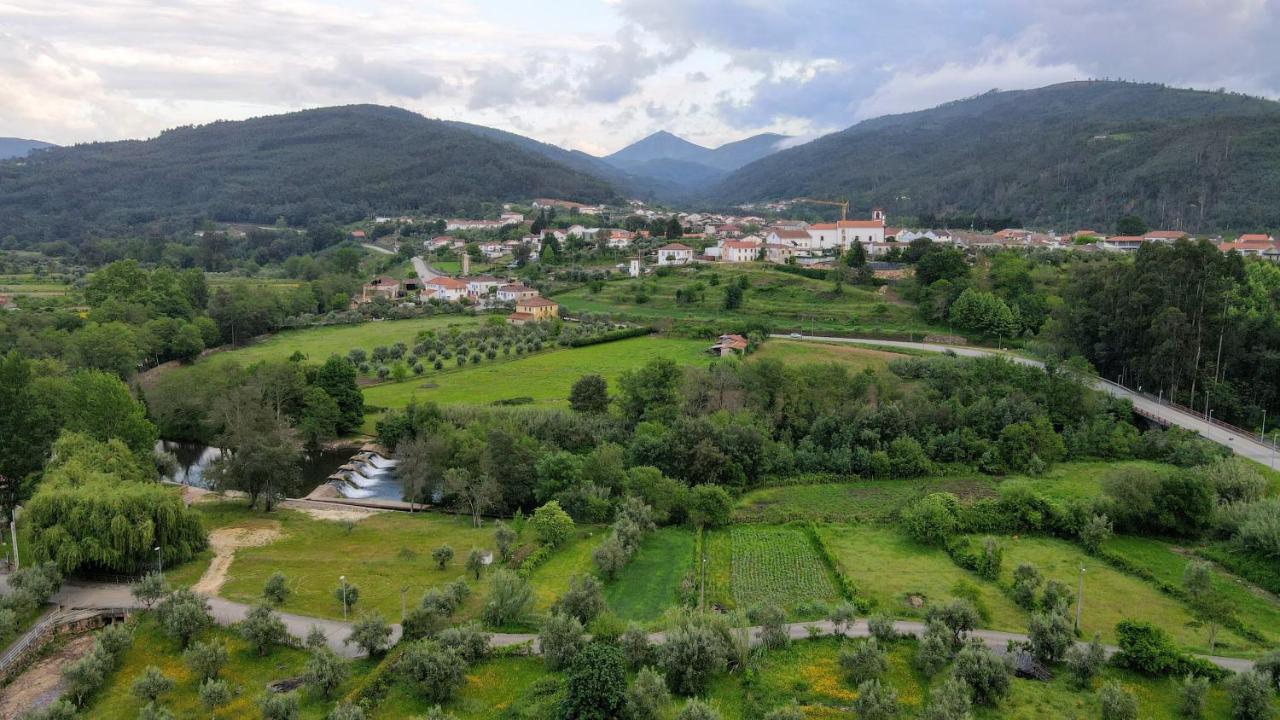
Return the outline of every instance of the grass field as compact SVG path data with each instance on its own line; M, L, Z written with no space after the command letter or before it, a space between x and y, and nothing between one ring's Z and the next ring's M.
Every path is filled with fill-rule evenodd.
M0 294L14 296L50 297L63 295L71 291L72 287L69 283L49 277L37 277L29 272L22 274L0 274Z
M531 687L539 680L551 676L538 657L512 657L482 661L465 673L465 683L455 696L442 707L460 720L495 720L508 717L513 705L527 710L531 700L536 703L537 698L527 698ZM424 716L436 703L429 702L414 694L404 685L397 683L370 716L370 720L402 720L406 718Z
M983 625L992 629L1025 632L1026 615L996 586L955 565L943 550L919 545L894 528L830 525L819 527L818 532L845 574L853 581L860 596L873 601L877 612L887 612L900 617L921 617L930 605L944 603L959 597L957 591L962 584L976 591L979 609L985 614ZM923 602L917 608L912 598Z
M174 688L160 697L159 703L171 712L177 720L204 720L211 716L198 700L198 683L183 662L177 641L163 634L153 617L144 614L136 625L132 647L125 654L121 665L107 680L103 688L90 699L81 717L108 720L130 720L137 717L143 703L130 692L131 684L147 666L154 665L175 682ZM258 705L269 682L294 677L301 674L307 656L302 650L280 646L264 657L260 657L232 630L215 626L200 633L195 640L203 641L218 640L228 649L228 662L219 675L235 688L232 702L217 711L218 718L251 718L260 716ZM326 717L334 704L304 689L298 692L300 703L300 720L319 720ZM365 659L352 661L350 677L334 694L339 697L371 670L375 663Z
M709 356L702 354L709 344L703 341L647 336L583 347L551 350L525 357L439 372L428 377L374 385L364 389L366 403L381 408L402 408L414 399L445 404L465 403L484 404L515 397L531 397L537 406L566 406L571 385L582 375L592 373L600 374L613 384L624 370L638 367L655 358L669 358L681 364L707 363Z
M647 536L620 575L605 587L606 600L614 613L624 620L651 621L660 617L666 609L677 605L680 582L693 567L695 539L692 532L683 528L662 528Z
M1280 599L1217 567L1213 579L1213 588L1225 597L1239 620L1268 638L1273 646L1280 642ZM1116 553L1152 572L1155 577L1177 587L1181 587L1185 568L1192 558L1190 551L1161 540L1131 536L1116 536L1107 543L1106 549Z
M907 357L906 355L853 345L817 342L771 339L750 356L752 360L763 359L773 359L788 363L829 363L833 362L848 366L855 371L870 369L879 370L885 368L891 360Z
M746 493L738 500L735 510L735 519L740 522L786 522L796 520L839 522L858 522L887 521L902 507L914 499L932 492L950 492L965 500L995 496L995 482L988 476L897 480L856 479L846 483L828 483L760 488Z
M687 319L706 321L760 319L779 327L824 330L918 333L945 332L946 328L930 327L920 319L911 305L896 301L871 289L845 285L841 294L833 294L833 283L779 272L762 265L726 266L682 268L665 277L655 275L647 278L618 280L607 283L599 293L592 293L589 288L579 288L553 296L570 312L595 312L618 313L640 318ZM723 310L724 287L745 275L750 285L738 310ZM705 287L705 295L700 302L685 304L676 302L676 291L690 288L700 281ZM648 299L645 303L635 303L637 291L642 286ZM720 277L720 285L710 285L712 274Z
M1056 579L1076 589L1081 567L1085 568L1082 627L1085 638L1099 631L1107 642L1114 642L1114 626L1123 619L1145 620L1159 625L1177 642L1196 652L1208 653L1207 634L1195 621L1190 611L1181 602L1161 592L1149 583L1118 571L1085 553L1075 545L1062 540L1040 537L1002 538L1005 547L1002 580L1010 584L1013 569L1023 562L1036 566L1046 579ZM1260 649L1227 630L1219 632L1217 653L1227 655L1247 655Z
M564 592L573 576L593 574L594 570L591 553L608 532L601 527L591 526L579 526L571 539L558 549L551 558L533 570L528 579L534 595L534 613L547 613L551 606Z
M283 536L267 545L238 549L220 595L234 601L253 603L260 599L263 582L275 571L285 573L291 593L280 610L309 616L342 618L342 605L333 595L342 575L360 590L354 612L375 611L392 623L401 620L401 590L409 607L417 603L426 590L465 576L473 590L455 618L461 620L477 616L488 586L488 573L475 582L463 567L467 555L472 548L494 549L492 527L472 528L469 518L441 513L380 513L349 526L335 521L314 519L298 511L279 510L269 514L249 510L240 503L197 504L207 528L276 527ZM557 552L529 578L542 610L566 588L569 575L590 570L590 552L599 536L599 528L582 528L574 540ZM174 583L191 584L208 564L208 553L166 572ZM431 551L445 543L455 550L454 560L441 571L431 558Z

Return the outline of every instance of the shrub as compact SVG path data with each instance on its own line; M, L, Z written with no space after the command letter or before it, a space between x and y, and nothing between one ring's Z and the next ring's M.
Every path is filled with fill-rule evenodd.
M887 671L888 665L885 655L875 638L869 638L864 642L855 644L841 650L838 657L838 662L841 669L850 683L858 685L867 681L877 679Z
M148 702L140 711L138 715L138 720L174 720L174 716L168 709L153 702Z
M566 513L557 501L553 500L536 509L530 520L530 524L540 541L550 547L557 547L567 540L573 531L574 525L572 518Z
M181 648L185 649L194 635L212 622L209 609L208 601L188 589L183 588L171 593L158 604L156 611L162 627L167 634L178 639Z
M348 664L327 647L312 652L305 664L303 676L305 684L326 699L330 698L334 690L344 682L348 675Z
M452 560L454 556L454 552L451 546L447 544L435 548L432 552L432 557L436 564L438 569L443 570Z
M844 636L847 631L851 628L856 620L857 610L853 604L846 601L838 604L831 608L828 618L832 625L832 634L836 636Z
M781 706L770 711L764 715L763 720L805 720L805 716L802 710L793 702L792 704Z
M542 625L539 636L539 643L545 665L550 670L558 670L567 666L576 656L586 644L586 637L582 623L574 617L557 612L549 616Z
M601 586L598 580L593 575L575 575L570 578L567 590L552 606L552 611L561 613L575 618L583 625L589 624L606 606Z
M903 526L911 537L921 543L942 547L958 528L958 502L955 496L949 493L932 493L905 509L902 516Z
M764 647L771 650L784 648L790 641L786 626L786 613L776 605L769 604L756 609L753 614L753 621L761 626L760 639Z
M614 646L593 642L580 651L571 664L565 680L565 695L561 705L561 717L567 720L609 720L620 716L625 707L627 698L627 677L621 652Z
M216 709L230 702L233 697L230 686L225 680L207 678L199 686L198 697L203 707L210 712L212 717L216 717Z
M216 678L221 669L226 663L228 659L227 650L221 642L215 640L204 643L196 642L183 653L183 660L194 676L200 681Z
M299 713L299 703L296 693L291 692L282 694L268 694L261 703L263 720L296 720Z
M419 640L410 645L401 656L398 667L402 676L414 692L430 702L445 702L463 684L466 665L456 652L431 640Z
M378 613L364 615L353 625L352 630L348 637L344 640L344 644L354 644L371 657L381 654L387 649L392 629Z
M971 716L972 703L970 697L971 692L968 686L960 679L953 677L947 679L942 685L931 694L930 703L922 713L921 720L970 720Z
M335 588L334 596L338 603L344 606L346 612L352 611L359 597L359 590L357 586L344 580L340 585Z
M619 645L628 668L632 670L638 670L652 662L654 655L654 651L649 641L646 631L636 623L629 623L619 639Z
M1010 691L1010 672L1004 661L988 648L979 642L969 642L957 654L953 669L953 675L966 683L971 689L973 701L978 704L993 706Z
M1050 610L1045 612L1035 613L1031 616L1028 627L1028 636L1032 652L1036 658L1044 662L1058 662L1073 644L1073 633L1072 624L1061 610Z
M279 605L285 602L289 593L286 578L283 574L277 571L270 576L264 585L263 592L264 598L273 603Z
M131 693L146 703L153 702L161 695L171 690L174 685L174 681L163 674L159 668L153 665L148 665L139 676L135 678L131 686Z
M484 632L476 622L470 622L463 625L449 628L440 632L438 640L442 646L453 649L468 665L473 664L488 656L490 635Z
M926 621L926 627L916 654L916 663L921 672L931 677L950 661L953 651L950 631L940 621Z
M881 684L879 680L871 679L858 685L857 690L858 695L853 702L853 707L858 718L862 720L887 720L896 717L898 710L897 693L892 687Z
M1227 688L1232 707L1232 717L1236 720L1268 720L1274 716L1272 701L1274 692L1273 684L1267 676L1255 670L1237 674L1228 681Z
M1099 634L1095 633L1091 642L1086 646L1073 644L1068 649L1065 656L1066 664L1074 685L1082 689L1088 687L1092 680L1098 673L1106 662L1106 653Z
M495 627L507 625L523 618L532 603L532 593L526 581L514 573L506 570L501 570L494 573L490 580L490 589L483 611L483 616L486 622Z
M1037 569L1032 565L1024 563L1018 565L1013 572L1012 592L1015 602L1020 606L1029 610L1035 608L1037 601L1037 595L1043 582L1043 578Z
M1044 591L1041 598L1040 607L1046 609L1052 609L1065 608L1070 606L1073 595L1072 591L1066 584L1052 579L1045 582Z
M166 579L162 574L154 571L148 573L132 586L131 591L132 596L143 604L148 611L154 604L168 594L170 590Z
M1188 720L1197 720L1203 716L1205 698L1209 684L1208 679L1188 674L1183 679L1179 692L1179 715Z
M707 618L686 612L680 615L667 633L665 642L659 647L658 652L668 685L673 692L684 695L695 695L704 691L710 679L727 665L729 651L725 639L709 623Z
M725 526L731 521L733 502L727 491L719 485L703 484L691 488L688 499L687 512L690 521L697 527L710 528L716 528Z
M886 613L882 613L870 617L868 620L868 629L870 636L874 638L883 645L887 645L895 641L898 636L895 625L895 621L892 615Z
M681 708L675 716L675 720L721 720L720 714L707 704L695 699L690 699Z
M978 556L975 571L982 577L989 580L995 580L999 578L1003 557L1003 549L999 541L992 537L983 537L981 552Z
M1106 682L1099 692L1102 720L1137 720L1137 703L1133 696L1125 690L1117 682Z
M644 667L637 674L635 679L626 694L626 716L632 720L659 720L664 707L670 702L670 695L663 676L650 667Z
M1090 554L1097 554L1105 542L1113 536L1113 527L1111 522L1105 514L1094 514L1087 519L1079 530L1079 538L1082 545Z

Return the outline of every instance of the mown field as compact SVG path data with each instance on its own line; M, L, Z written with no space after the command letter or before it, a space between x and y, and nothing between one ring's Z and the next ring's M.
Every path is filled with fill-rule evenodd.
M605 585L605 596L611 610L621 619L646 622L658 619L669 608L678 605L680 585L684 578L694 567L694 532L685 528L668 527L659 529L646 537L629 563L615 580Z
M837 295L832 282L791 275L760 265L736 266L696 266L678 269L668 275L610 281L596 294L588 286L555 294L554 299L570 312L620 313L639 318L712 321L729 319L739 321L760 320L779 328L802 328L806 331L834 330L876 333L914 333L947 332L947 328L931 327L919 318L913 305L895 300L891 293L881 294L874 289L845 285ZM749 283L740 307L733 310L723 309L724 288L745 275ZM706 290L700 300L686 303L676 301L676 290L688 291L700 282ZM711 285L713 275L719 276L719 285ZM637 302L637 295L647 298L644 302Z
M71 284L45 276L38 277L31 273L20 273L18 274L0 274L0 294L14 296L52 297L64 295L72 290Z

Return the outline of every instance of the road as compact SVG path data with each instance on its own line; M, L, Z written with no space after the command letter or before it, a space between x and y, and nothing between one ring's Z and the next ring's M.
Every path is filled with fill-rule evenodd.
M414 256L412 260L415 270L419 277L423 286L436 277L441 275L435 271L419 256Z
M1175 408L1101 378L1095 378L1090 382L1094 388L1113 396L1129 399L1137 410L1143 415L1196 432L1203 437L1227 447L1236 454L1274 469L1280 469L1280 459L1275 448L1230 428L1206 421L1202 416ZM1018 363L1043 368L1043 362L992 349L914 342L873 339L802 335L799 340L856 344L908 349L939 353L947 351L966 357L1001 356ZM796 339L788 335L776 334L771 337Z
M129 586L115 584L66 583L52 600L64 608L121 607L140 607L129 592ZM359 656L358 649L343 642L350 634L353 623L286 613L279 613L289 632L298 639L304 639L312 627L320 627L326 634L331 649L345 657ZM212 596L209 600L211 613L216 623L226 626L242 620L251 606ZM968 637L979 640L998 653L1004 653L1010 641L1024 641L1028 638L1023 634L981 629L968 632ZM493 633L489 641L492 648L526 644L536 653L539 649L536 635L520 633ZM799 640L810 637L812 628L822 635L834 634L834 626L829 620L802 623L791 623L786 626L789 637ZM1237 672L1251 669L1254 662L1244 659L1213 656L1201 656L1220 667ZM924 635L924 623L910 621L897 621L895 627L899 634ZM843 634L848 637L857 638L870 636L866 620L860 620L845 629ZM749 627L752 644L758 644L761 627ZM391 643L398 641L401 633L400 625L392 625ZM664 633L650 634L650 641L659 644L665 641ZM1108 655L1114 654L1119 648L1107 646Z
M362 243L361 246L371 251L387 255L391 255L396 254L392 251L370 243Z

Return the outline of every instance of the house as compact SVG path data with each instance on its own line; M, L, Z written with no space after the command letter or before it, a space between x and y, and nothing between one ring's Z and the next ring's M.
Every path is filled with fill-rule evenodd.
M393 301L401 295L402 289L400 280L387 276L380 276L363 285L359 302L362 303L371 301L378 297L382 297Z
M447 219L446 222L446 231L459 230L496 230L508 224L498 220Z
M18 309L16 302L12 296L8 295L0 295L0 309L14 311Z
M813 239L807 229L800 228L776 227L768 232L765 237L766 246L779 245L784 245L799 249L809 250L812 246Z
M886 232L886 238L895 237L897 242L904 244L908 244L913 241L919 239L926 239L933 243L937 243L948 244L952 242L952 237L950 233L946 231L924 230L901 229L894 232Z
M446 235L440 235L424 241L424 246L429 249L437 250L443 248L450 247L455 241L454 237Z
M843 220L832 223L822 223L810 225L809 232L813 240L811 244L812 249L830 250L837 249L842 253L848 250L854 242L867 244L872 243L881 243L885 241L885 224L883 210L874 209L870 220Z
M735 355L740 355L745 354L749 343L743 336L735 334L726 334L718 337L715 345L712 346L706 351L712 354L720 357Z
M1187 233L1182 231L1162 230L1147 231L1143 236L1144 240L1150 241L1173 242L1180 239L1184 239L1188 237Z
M1280 259L1280 244L1268 235L1262 234L1243 234L1236 241L1220 243L1218 247L1223 253L1235 251L1245 256L1252 256L1275 261Z
M657 249L657 264L661 266L664 265L682 265L690 263L693 258L693 248L679 243L670 243Z
M774 243L770 242L765 244L765 257L766 261L776 264L786 264L790 259L807 253L808 251L795 246L783 243Z
M622 249L629 247L634 239L634 233L628 231L623 229L610 229L606 243L609 248Z
M1142 236L1114 236L1100 242L1103 249L1126 252L1132 252L1137 250L1143 243L1148 241Z
M479 249L486 258L495 259L500 257L506 254L506 249L501 242L492 241L479 244Z
M1000 240L1005 241L1021 240L1030 236L1033 231L1019 228L1005 228L993 234L994 237Z
M424 291L432 291L431 298L447 302L458 302L467 296L468 283L460 279L444 276L437 276L427 282Z
M362 242L366 241L366 233L362 230L354 230L349 233L349 238L355 241Z
M734 263L757 261L760 255L761 245L753 242L743 241L725 241L719 244L721 249L720 261Z
M558 317L559 306L556 302L538 296L517 300L514 312L508 316L508 323L520 325L530 322L537 322Z
M524 215L516 212L503 212L499 218L499 222L506 224L521 224L524 220Z
M536 289L518 283L516 284L508 284L500 286L497 291L497 299L501 302L508 302L515 303L521 300L537 297L539 293Z
M500 286L504 283L497 278L486 275L480 275L468 278L466 282L468 295L474 298L486 298Z

